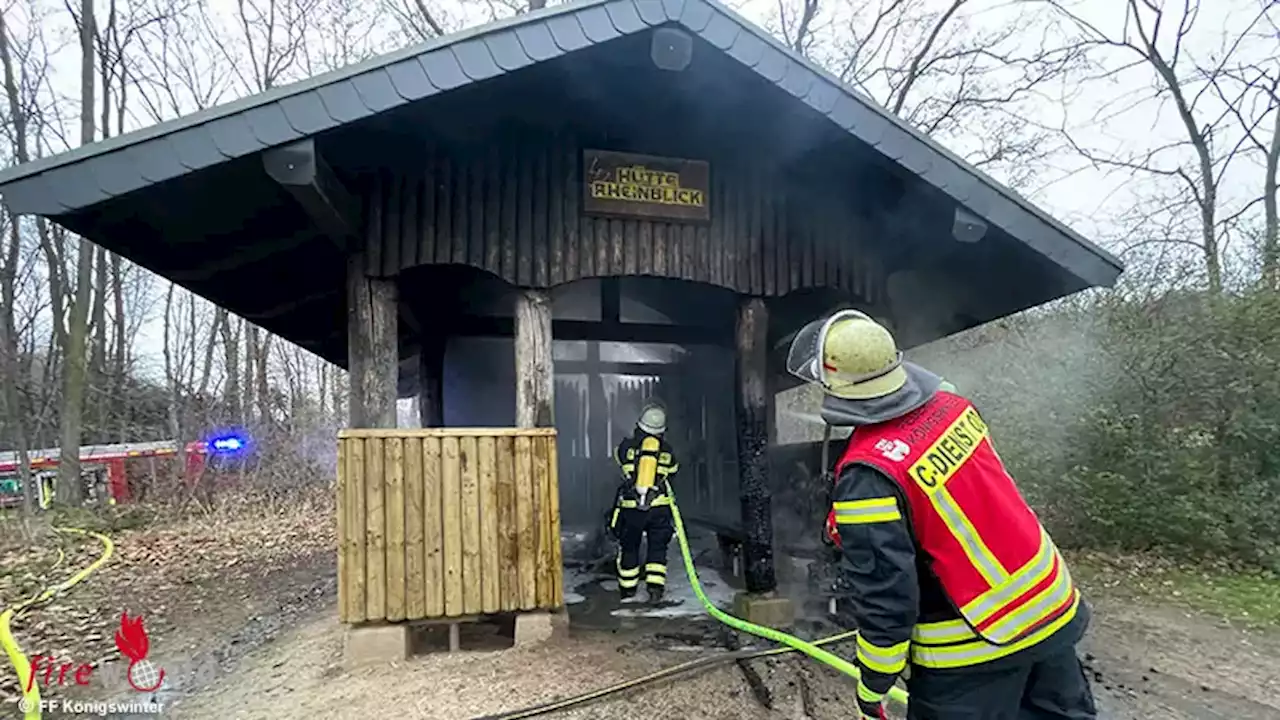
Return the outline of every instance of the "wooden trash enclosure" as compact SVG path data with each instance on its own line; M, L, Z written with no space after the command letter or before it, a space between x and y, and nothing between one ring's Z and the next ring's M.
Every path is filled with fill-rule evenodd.
M345 429L339 433L337 486L339 614L343 623L457 618L506 612L557 609L564 605L555 428L443 428L439 429Z

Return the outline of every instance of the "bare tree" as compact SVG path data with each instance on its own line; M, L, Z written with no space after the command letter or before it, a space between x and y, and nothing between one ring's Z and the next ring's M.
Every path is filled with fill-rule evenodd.
M807 56L815 39L813 31L813 24L817 17L820 4L819 0L800 0L800 6L797 10L781 0L778 5L778 18L781 34L789 46L797 52Z
M356 62L403 45L396 31L405 31L404 23L396 14L395 6L387 3L367 3L360 0L319 0L319 6L312 20L313 27L304 37L304 50L299 64L307 75L314 75ZM410 36L418 40L416 33Z
M1260 197L1264 212L1262 239L1259 255L1260 279L1264 286L1273 289L1280 289L1280 213L1277 208L1278 176L1280 169L1280 58L1272 57L1265 67L1263 63L1247 63L1232 67L1223 67L1205 75L1219 99L1232 115L1247 141L1246 151L1261 157L1263 168ZM1272 18L1266 18L1268 27L1273 37L1280 39L1280 29Z
M824 4L819 0L781 0L772 27L790 45L925 133L938 138L973 164L1017 188L1032 182L1057 147L1053 133L1036 121L1045 88L1067 80L1085 66L1085 52L1079 41L1058 31L1041 13L999 0L866 0ZM1003 18L998 24L987 19L996 13Z
M208 6L202 5L202 18L212 42L244 93L262 92L276 86L291 73L297 70L305 57L306 38L319 14L321 0L236 0L235 10L230 18L222 18L213 14ZM234 31L224 31L224 25L229 25Z
M1073 148L1095 165L1173 182L1175 190L1155 199L1162 211L1176 214L1187 204L1196 211L1195 233L1189 236L1177 231L1166 237L1139 238L1130 249L1153 243L1193 246L1200 256L1208 290L1215 295L1224 289L1223 261L1227 234L1255 200L1224 214L1221 193L1224 180L1249 142L1250 132L1234 126L1241 95L1230 98L1214 90L1223 88L1217 81L1227 69L1239 62L1243 45L1271 8L1266 6L1250 14L1243 30L1228 37L1221 49L1197 59L1192 40L1201 11L1198 0L1183 0L1175 13L1153 0L1125 0L1122 26L1111 33L1084 18L1076 6L1061 0L1042 0L1060 16L1069 20L1092 47L1115 51L1124 59L1106 65L1094 78L1113 78L1121 72L1142 68L1150 73L1155 90L1149 95L1128 99L1117 116L1146 101L1167 102L1173 106L1185 136L1180 140L1126 153L1108 154L1071 140L1071 131L1063 129Z
M27 382L21 371L19 338L16 315L18 279L22 257L22 236L19 218L5 213L3 217L6 240L0 265L0 375L3 391L0 395L0 404L5 420L4 425L17 442L19 478L23 488L23 508L28 514L34 510L33 486L27 454L30 449L29 429L26 425L27 412L20 389ZM10 51L9 27L0 13L0 54L9 119L12 125L12 141L14 156L21 162L27 154L27 108L21 96L12 55Z
M87 380L89 317L92 294L94 246L84 239L77 239L77 247L75 287L66 314L66 339L63 349L63 385L62 404L59 416L61 431L57 490L60 502L78 506L84 500L79 454L82 438ZM92 0L82 0L77 14L72 10L79 31L80 69L80 145L88 145L95 141L96 84L95 65L97 53L95 45L96 31L95 12Z

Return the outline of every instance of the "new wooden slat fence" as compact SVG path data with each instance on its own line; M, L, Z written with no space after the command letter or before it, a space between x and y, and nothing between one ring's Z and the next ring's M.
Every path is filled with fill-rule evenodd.
M456 618L515 611L558 609L564 604L555 429L449 428L445 429L352 429L340 431L338 453L338 558L340 619L346 623Z

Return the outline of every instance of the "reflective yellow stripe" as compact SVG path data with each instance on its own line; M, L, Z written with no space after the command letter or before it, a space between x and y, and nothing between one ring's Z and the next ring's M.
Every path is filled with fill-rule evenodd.
M664 495L659 497L652 501L650 505L652 507L667 506L671 504L671 501L669 496Z
M620 556L617 561L617 573L619 577L629 578L638 577L640 573L640 569L638 566L633 568L623 568Z
M947 483L967 462L988 437L988 428L973 407L969 406L961 414L916 461L907 472L928 497L974 566L992 586L1002 584L1008 577L1008 573L987 546L945 487Z
M905 667L910 641L905 641L888 648L882 648L872 644L864 639L862 635L858 635L856 657L865 667L880 673L893 675L901 672Z
M654 572L664 574L667 572L667 567L665 564L657 563L648 563L644 566L645 572Z
M973 565L983 576L989 585L996 586L1005 582L1009 575L976 531L948 491L941 489L930 497L935 508Z
M624 473L625 474L629 475L634 472L635 468L635 464L630 462L621 464L621 468Z
M932 623L922 623L915 626L912 639L913 643L920 645L946 645L976 639L977 635L962 618L954 620Z
M884 693L877 693L870 689L859 679L857 686L858 698L864 702L871 703L878 703L882 701L884 697Z
M836 524L866 524L895 521L902 518L895 497L880 498L852 501L842 501L833 503Z
M1079 610L1080 595L1076 592L1070 609L1059 618L1019 641L1005 646L998 646L981 640L943 647L939 647L917 644L912 647L912 660L915 664L931 668L950 668L971 666L1002 658L1033 646L1050 637L1073 619Z
M1074 586L1064 564L1060 566L1060 571L1052 583L1031 599L983 630L983 636L995 643L1008 643L1026 633L1048 616L1055 609L1060 607L1070 599L1074 592Z
M983 630L982 635L996 643L1007 643L1025 633L1042 620L1044 616L1067 601L1074 589L1067 567L1047 534L1042 530L1041 550L1004 584L996 587L961 608L962 614L967 619L917 625L913 632L913 640L921 645L936 646L974 640L979 637L968 624L978 625L1044 581L1053 570L1056 557L1059 571L1055 581L1012 612Z
M610 522L610 528L612 529L616 528L617 523L620 512L619 508L615 508L612 514Z
M620 578L617 580L619 587L626 589L634 588L639 585L639 578Z
M1010 603L1045 580L1053 569L1054 561L1058 556L1056 548L1045 531L1041 527L1041 543L1037 554L1002 583L994 585L986 592L967 603L960 609L965 618L975 625L980 624ZM1065 567L1065 563L1060 563L1060 567Z
M625 499L618 502L618 507L624 509L633 509L639 506L637 502L638 501Z

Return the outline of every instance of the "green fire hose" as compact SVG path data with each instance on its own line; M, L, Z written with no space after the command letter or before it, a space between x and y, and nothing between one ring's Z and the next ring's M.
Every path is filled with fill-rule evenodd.
M857 680L861 676L858 667L844 659L825 650L820 646L856 637L856 631L850 631L813 641L806 641L775 629L749 622L726 613L718 608L707 598L697 575L684 526L673 491L668 488L674 525L686 574L696 597L710 616L730 627L786 646L767 650L726 652L697 659L610 686L572 697L549 702L519 710L479 717L473 720L519 720L553 713L696 669L729 661L775 655L798 651ZM908 700L908 693L900 686L893 686L885 697L892 702L905 706Z
M671 505L674 523L686 572L695 594L706 610L712 617L732 628L785 645L845 674L856 680L860 678L860 671L856 665L822 648L816 643L806 641L778 630L746 621L728 614L716 607L705 595L694 566L683 522L673 492L669 488L668 493L672 500ZM908 699L907 691L894 685L887 695L888 700L905 705Z

